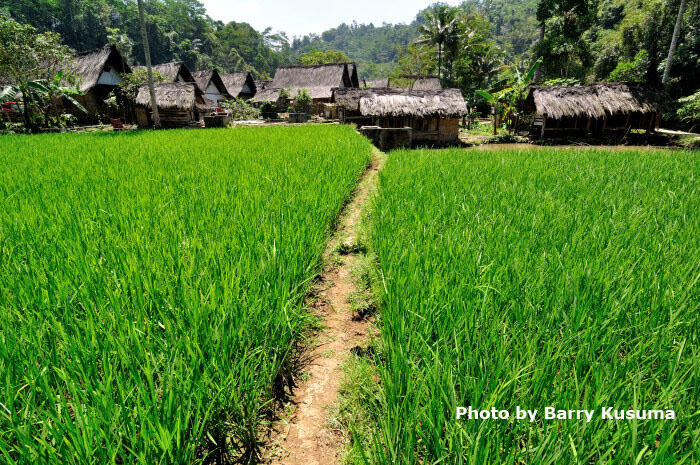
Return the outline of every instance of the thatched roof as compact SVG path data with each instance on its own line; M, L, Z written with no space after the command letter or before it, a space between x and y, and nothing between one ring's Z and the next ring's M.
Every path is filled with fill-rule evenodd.
M663 90L658 90L643 84L609 83L598 83L586 86L558 86L546 87L532 86L525 101L525 108L529 111L535 111L539 114L549 118L558 119L569 117L591 118L596 119L618 114L661 112L668 97Z
M254 95L256 92L256 84L249 72L244 72L242 73L235 73L222 75L220 76L229 94L234 97L240 97L243 93L244 86L247 85L251 92L243 94L247 96Z
M460 89L445 89L424 91L393 88L334 89L334 102L351 110L359 111L363 116L416 116L420 117L435 116L462 116L467 114L467 108Z
M179 61L177 62L173 62L165 63L153 66L152 70L165 76L165 82L171 82L169 83L177 82L178 76L185 82L196 82L188 67L183 62ZM143 66L137 68L145 69Z
M361 87L370 88L385 88L389 87L389 81L388 77L383 79L373 80L363 80L363 86Z
M79 89L85 93L96 86L99 79L105 69L109 67L113 69L118 73L130 73L131 69L115 46L113 44L100 48L83 52L77 54L70 70L80 79Z
M442 89L442 85L441 85L439 77L429 77L425 78L416 79L413 84L412 89L415 90L435 90Z
M226 87L216 69L208 69L210 70L199 71L192 73L196 83L200 90L205 93L210 84L214 85L220 94L226 98L231 98L231 96L228 92Z
M204 105L202 93L196 84L192 83L159 83L155 85L156 101L159 109L168 110L193 110L195 107ZM139 92L136 98L136 105L143 107L150 108L150 96L148 86L145 85L140 87Z
M291 66L281 67L277 69L271 87L277 89L288 89L291 96L293 96L301 89L307 89L312 98L317 99L327 99L332 97L332 89L338 87L354 87L348 69L348 63L332 63L330 64L303 66Z

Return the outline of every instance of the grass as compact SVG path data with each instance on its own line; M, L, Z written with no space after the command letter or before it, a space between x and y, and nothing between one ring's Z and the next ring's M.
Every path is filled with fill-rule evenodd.
M377 361L381 379L381 408L372 446L365 449L371 464L638 464L699 463L700 459L700 222L700 158L697 152L535 149L526 151L401 151L391 153L381 176L380 196L375 206L369 242L382 270L380 350ZM595 409L598 413L593 422L544 420L541 413L536 422L455 420L456 406L479 408L526 408ZM600 408L606 406L622 409L674 409L676 420L601 421Z
M370 158L371 145L347 127L307 126L223 130L139 132L123 134L14 136L0 137L0 321L0 462L10 464L49 463L82 464L169 464L254 458L259 432L271 410L277 383L302 332L311 322L302 300L311 281L320 269L322 252L340 210Z

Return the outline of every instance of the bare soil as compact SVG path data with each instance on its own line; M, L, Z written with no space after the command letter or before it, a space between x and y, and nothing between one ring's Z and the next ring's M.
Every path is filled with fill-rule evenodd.
M368 168L363 175L350 202L345 208L341 216L338 227L324 254L326 266L319 280L320 284L313 301L313 307L321 319L322 328L315 336L314 343L303 358L309 362L297 382L300 386L295 390L290 406L292 413L275 425L271 437L268 462L277 465L329 465L338 463L344 451L345 440L339 432L331 429L329 415L337 400L342 378L342 365L350 355L353 348L366 346L373 326L371 319L355 319L347 298L357 288L351 272L359 257L351 252L359 233L362 209L376 185L378 173L384 163L384 154L376 151ZM336 253L338 246L344 244L350 253L340 256Z

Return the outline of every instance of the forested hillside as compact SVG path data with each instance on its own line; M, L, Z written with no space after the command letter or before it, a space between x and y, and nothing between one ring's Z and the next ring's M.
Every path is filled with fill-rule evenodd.
M201 2L197 0L148 0L144 2L146 8L150 49L154 64L181 59L192 69L202 69L216 66L225 71L251 70L262 77L271 76L278 65L292 61L290 47L284 38L266 31L255 31L249 24L233 22L226 24L209 18ZM143 63L143 49L141 39L137 5L135 0L4 0L0 5L0 13L5 13L18 21L31 24L41 31L52 31L60 33L66 44L78 51L100 47L108 43L116 43L122 52L135 62Z

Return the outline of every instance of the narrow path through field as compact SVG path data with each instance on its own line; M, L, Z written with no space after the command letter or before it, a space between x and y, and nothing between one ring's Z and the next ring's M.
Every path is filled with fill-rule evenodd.
M343 439L339 433L330 429L328 419L329 411L336 403L342 378L342 365L350 355L353 348L359 346L364 347L369 338L370 324L367 320L355 320L347 298L356 287L351 272L359 257L352 252L359 232L362 209L376 185L378 174L384 163L385 155L375 150L370 165L359 182L353 197L341 216L337 230L327 247L324 256L326 266L320 278L319 298L315 307L321 319L322 328L308 354L309 363L295 392L292 404L294 411L286 421L280 421L273 434L271 444L271 463L278 465L329 465L338 463L343 451ZM340 262L335 252L341 244L350 252L342 256Z

